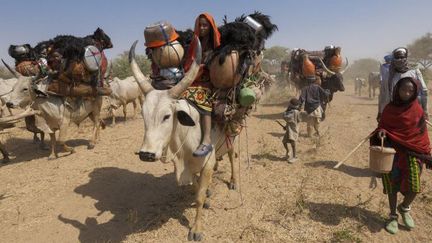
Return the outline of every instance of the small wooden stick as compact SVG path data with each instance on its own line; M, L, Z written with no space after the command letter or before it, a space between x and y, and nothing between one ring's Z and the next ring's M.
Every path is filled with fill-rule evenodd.
M277 120L274 121L277 122L285 131L286 128L282 123Z
M375 134L373 133L371 133L358 144L345 158L332 168L337 168L345 162L354 152L358 150L360 146L364 144L369 139Z
M428 126L429 125L431 127L432 127L432 123L430 121L426 120L425 120Z

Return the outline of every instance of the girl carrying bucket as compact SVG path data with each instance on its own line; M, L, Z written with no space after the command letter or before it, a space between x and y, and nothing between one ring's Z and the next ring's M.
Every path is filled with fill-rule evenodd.
M378 137L386 136L389 144L396 150L396 153L393 162L392 170L388 173L382 174L384 193L388 195L390 211L390 219L384 228L390 233L395 234L398 230L398 217L397 210L401 214L403 222L409 230L415 227L414 221L410 214L411 204L420 191L420 177L424 162L427 168L431 168L430 143L426 126L425 113L417 100L418 86L412 78L407 77L399 80L396 85L393 94L393 101L384 108L376 133ZM399 191L404 197L402 202L397 207L397 194ZM372 141L377 139L376 135Z

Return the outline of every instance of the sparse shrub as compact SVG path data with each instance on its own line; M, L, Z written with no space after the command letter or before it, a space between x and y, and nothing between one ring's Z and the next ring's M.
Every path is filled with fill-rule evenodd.
M112 61L112 76L115 77L122 79L133 75L130 66L128 59L128 52L124 52L117 57ZM146 75L150 74L151 68L151 62L147 58L145 55L136 55L136 60L142 72Z

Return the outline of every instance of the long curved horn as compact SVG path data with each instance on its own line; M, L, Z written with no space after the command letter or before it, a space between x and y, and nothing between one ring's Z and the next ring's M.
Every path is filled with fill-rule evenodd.
M15 78L19 78L21 75L16 72L2 59L1 60L5 66L11 73Z
M201 44L197 36L194 36L196 45L195 47L189 47L191 48L195 48L195 53L194 60L190 68L181 81L171 88L168 92L171 97L176 98L180 96L192 83L195 79L197 75L200 68L199 65L201 62L202 55L202 51Z
M147 80L145 76L140 69L135 59L135 51L136 45L138 42L138 40L136 40L131 47L129 53L129 61L132 71L133 74L137 83L141 90L143 94L146 94L154 89L150 83Z
M335 75L336 73L327 68L327 67L324 63L320 57L319 60L323 66L323 68L324 68L326 72L330 73L331 75Z
M347 70L349 65L348 59L346 56L346 67L339 73L342 74Z
M37 114L40 114L40 111L36 110L36 111L31 108L28 108L28 109L21 113L17 115L5 117L6 118L0 118L0 123L9 123L13 121L17 120L30 116Z

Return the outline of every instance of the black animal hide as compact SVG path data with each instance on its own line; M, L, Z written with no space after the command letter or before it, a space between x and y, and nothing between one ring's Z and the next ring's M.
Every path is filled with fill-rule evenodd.
M258 22L263 26L263 30L262 33L265 39L267 39L278 29L277 25L271 23L273 22L270 21L270 16L269 15L265 15L257 11L253 12L255 13L248 15ZM247 16L243 15L240 17L235 19L236 22L243 22L246 17Z
M249 15L251 17L262 25L264 28L256 33L254 29L245 23L243 22L247 15L243 15L235 19L234 22L227 23L226 17L224 20L225 24L219 28L221 35L221 45L215 52L215 56L219 55L219 63L222 64L225 60L226 56L231 53L232 50L237 50L240 54L240 62L243 63L248 59L245 52L254 51L258 54L264 49L264 41L270 37L277 29L277 26L271 23L269 16L256 11L253 14Z
M187 52L189 47L191 42L192 42L193 36L194 33L192 29L187 29L186 31L182 31L176 30L176 31L179 36L179 38L177 39L182 46L185 51L186 54Z
M221 44L215 51L215 55L219 55L219 62L220 64L224 63L226 56L232 52L230 51L236 50L240 53L250 50L254 50L256 40L256 36L253 30L246 24L242 22L232 22L224 25L219 28L219 31L221 35Z
M49 46L52 50L60 54L63 58L67 60L66 69L71 61L77 61L81 60L84 55L85 47L89 45L94 45L98 47L100 51L113 47L110 37L104 33L102 29L98 28L92 35L90 35L83 37L77 37L70 35L59 35L52 39L47 41L41 42L34 48L38 50L39 54L45 49ZM97 42L100 45L96 45Z
M91 35L85 37L83 38L88 38L94 40L92 41L97 41L102 44L100 48L102 49L101 52L104 49L109 49L113 47L113 45L110 38L101 28L97 28L97 30Z
M9 48L9 55L15 59L17 63L18 62L30 60L36 60L42 57L46 58L48 54L48 49L51 49L59 54L66 59L68 63L75 60L79 60L83 57L86 46L91 45L95 45L102 51L104 49L108 49L113 47L110 37L101 29L97 28L92 35L88 35L84 37L77 37L70 35L59 35L52 39L45 41L40 42L33 48L28 44L22 45L29 51L22 54L15 51L16 46L12 44ZM99 45L96 45L98 41Z
M48 53L48 49L52 43L52 40L47 40L49 41L43 41L38 43L33 49L35 53L37 59L42 57L46 58L46 57Z

